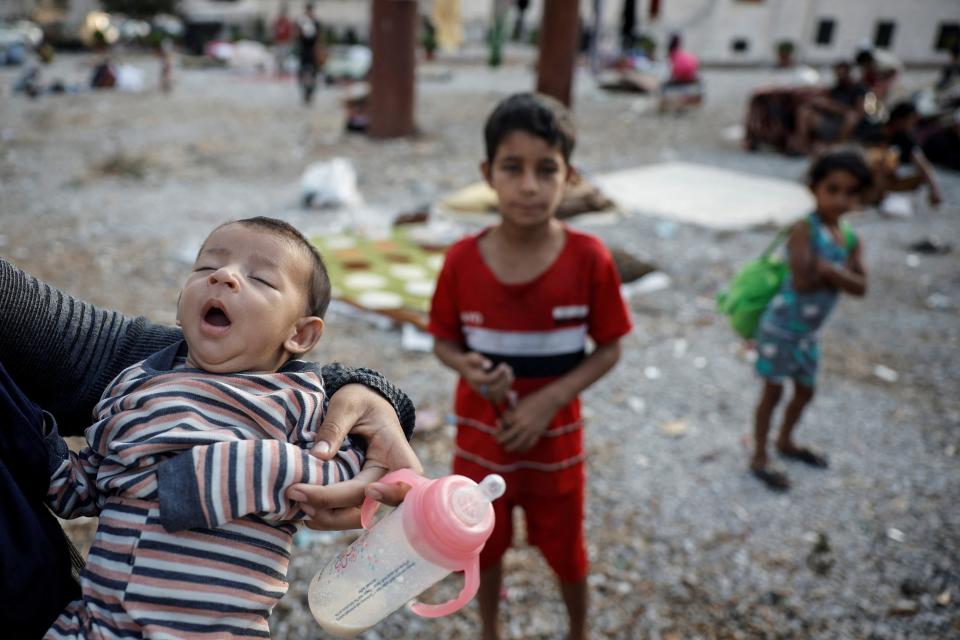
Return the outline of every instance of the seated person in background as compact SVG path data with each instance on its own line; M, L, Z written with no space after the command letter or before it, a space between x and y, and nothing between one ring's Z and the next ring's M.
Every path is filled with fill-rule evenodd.
M942 195L934 169L918 144L914 133L918 120L917 108L910 102L901 102L894 106L887 121L880 129L865 140L875 185L866 201L872 204L880 204L888 192L914 191L925 184L928 188L928 198L931 205L936 206L942 202Z
M922 142L922 149L924 154L931 162L951 169L955 171L960 171L960 108L957 111L947 117L945 122Z
M268 637L268 615L287 589L286 575L296 524L307 517L300 504L284 494L295 483L328 485L363 474L364 451L348 440L329 461L310 455L328 402L319 365L298 359L313 348L323 332L323 317L330 299L330 283L320 255L296 229L284 222L268 218L253 218L220 225L204 242L178 299L177 317L185 338L122 371L108 386L94 412L96 421L85 431L86 447L78 453L70 452L51 420L45 424L51 478L46 503L59 517L101 516L81 582L82 598L72 602L48 630L47 638L111 637L115 635L180 637L195 633Z
M787 149L793 153L804 154L812 151L815 142L836 143L848 140L863 118L864 112L864 100L867 90L865 86L853 78L849 62L842 60L834 64L835 84L823 95L814 97L798 107L796 117L796 127Z
M676 34L670 38L668 50L668 58L670 69L670 74L667 81L661 86L661 98L659 107L661 112L674 108L682 108L687 106L698 105L702 102L702 91L698 74L699 64L695 55L682 49L680 36Z
M942 67L940 75L934 87L934 92L937 108L944 110L960 109L960 42L956 42L949 50L951 60Z
M902 70L902 63L889 51L882 49L876 49L872 51L868 49L863 49L858 52L855 59L859 72L859 80L876 99L879 103L878 108L886 104L891 95L892 90Z
M699 64L696 56L682 48L682 43L680 35L674 34L670 40L668 48L668 57L670 65L670 76L664 87L694 84L699 81L698 74Z

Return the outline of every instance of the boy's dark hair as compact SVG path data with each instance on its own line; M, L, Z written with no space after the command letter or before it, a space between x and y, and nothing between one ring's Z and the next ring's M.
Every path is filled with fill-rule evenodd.
M331 285L328 273L322 258L316 247L298 230L287 222L278 219L262 216L258 216L250 218L232 221L222 224L217 229L236 224L264 230L292 242L308 255L312 265L308 283L308 311L311 315L323 318L329 305L331 297Z
M861 192L871 188L873 181L872 173L866 161L861 153L851 150L840 150L827 153L813 161L808 173L808 184L811 189L815 188L819 183L832 173L840 171L850 174L858 181Z
M576 132L572 117L564 105L552 97L541 94L519 93L510 96L499 103L487 120L484 129L484 135L487 161L492 163L499 145L509 133L520 130L540 138L553 147L559 147L565 161L569 163L576 141Z
M892 108L888 117L888 122L893 123L905 120L917 113L916 106L911 102L907 101L903 101L898 103Z

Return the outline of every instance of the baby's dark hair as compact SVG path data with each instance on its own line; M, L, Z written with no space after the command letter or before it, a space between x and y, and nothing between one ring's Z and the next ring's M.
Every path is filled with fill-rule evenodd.
M311 263L311 273L307 282L308 302L308 314L323 318L329 305L331 297L331 285L328 273L322 258L316 247L298 230L287 222L278 219L262 216L232 221L222 224L219 228L235 224L263 230L290 241L308 256Z
M873 181L872 174L866 161L861 153L851 150L830 151L816 159L811 166L808 173L808 185L812 190L831 173L841 171L850 174L857 180L861 192L871 188Z
M487 120L484 129L484 135L487 161L492 163L499 145L508 134L514 131L523 131L542 139L553 147L559 147L565 161L569 163L576 141L576 131L572 117L564 105L552 97L541 94L527 93L519 93L510 96L499 103Z

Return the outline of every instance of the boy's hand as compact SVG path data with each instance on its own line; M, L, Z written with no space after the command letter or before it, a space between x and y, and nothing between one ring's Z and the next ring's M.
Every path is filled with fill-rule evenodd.
M464 354L458 371L467 383L482 396L491 400L496 403L500 403L504 401L514 380L514 375L511 367L505 363L501 363L494 368L491 361L479 353L469 352Z
M536 444L546 430L562 403L558 403L546 390L541 390L523 398L512 408L504 412L496 438L499 444L508 452L520 452L527 451Z

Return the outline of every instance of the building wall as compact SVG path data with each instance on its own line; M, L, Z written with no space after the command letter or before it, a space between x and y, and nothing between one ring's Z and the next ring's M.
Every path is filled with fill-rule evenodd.
M895 23L891 52L907 64L939 63L947 57L944 52L935 50L934 45L941 23L960 23L960 0L661 0L661 14L658 20L643 25L662 39L672 32L682 32L688 48L700 55L705 62L743 64L769 63L773 60L776 43L782 39L790 39L797 45L797 59L816 64L825 64L842 57L849 57L861 43L873 43L877 22L883 20ZM834 19L834 28L830 44L816 44L815 39L820 19ZM747 51L737 53L731 45L737 38L748 42ZM646 18L650 0L637 0L643 7L642 15Z

